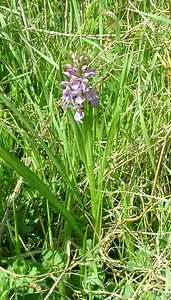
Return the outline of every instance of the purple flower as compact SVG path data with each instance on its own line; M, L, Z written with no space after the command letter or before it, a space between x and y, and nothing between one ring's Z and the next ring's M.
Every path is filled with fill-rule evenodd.
M87 72L85 72L84 77L84 78L92 76L95 76L96 74L96 69L91 69Z
M83 65L82 67L82 71L84 71L89 67L87 65Z
M84 113L81 106L79 108L79 105L76 109L76 114L75 112L74 118L75 120L81 122L82 124L82 120L84 116Z
M80 93L79 95L78 93L75 99L75 102L80 105L85 101L85 99L84 95Z
M71 100L72 102L72 92L69 86L67 86L66 89L63 90L62 99L66 101L64 102L69 102Z
M90 87L86 94L87 94L87 99L89 100L92 107L96 107L98 106L98 102L99 98L97 94L97 91L94 89Z
M98 101L99 99L97 91L89 85L89 78L96 75L96 70L95 68L91 69L88 69L88 65L87 60L84 56L81 56L79 60L76 60L74 56L73 58L73 62L74 62L73 66L70 64L66 64L66 71L62 73L69 78L68 79L67 81L62 81L61 83L65 88L63 91L62 96L62 100L64 101L66 109L67 108L71 108L76 111L75 114L74 119L82 123L82 119L84 118L84 103L87 99L94 108L98 106Z
M83 77L81 84L82 91L84 92L84 93L88 91L88 83L89 85L88 79L84 78Z

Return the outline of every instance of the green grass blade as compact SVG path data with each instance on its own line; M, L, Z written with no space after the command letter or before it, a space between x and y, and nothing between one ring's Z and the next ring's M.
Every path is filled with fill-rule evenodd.
M150 139L147 128L145 122L144 118L143 111L141 104L141 102L142 96L140 96L142 95L138 96L138 104L140 116L141 127L144 137L148 150L148 151L150 158L154 173L155 175L156 169L156 165L154 156L151 148L151 144Z
M12 168L20 175L36 190L46 199L48 199L50 203L56 210L59 213L67 220L71 227L81 240L83 237L83 233L79 226L70 212L66 210L66 209L56 198L53 194L50 189L46 184L42 182L38 176L26 166L17 158L7 150L1 145L0 146L0 155L8 165Z
M80 14L77 1L76 0L72 0L72 3L73 7L76 20L78 29L78 32L81 40L82 35L81 31L80 18Z
M105 147L103 156L101 166L99 180L99 185L103 177L105 168L106 160L109 154L113 144L112 143L115 134L115 130L118 123L119 117L121 112L121 108L118 104L113 114L113 116L110 127L108 132L107 139L106 147Z
M24 38L22 38L24 37L20 35L21 39L32 49L37 53L41 56L39 57L41 57L56 68L58 69L56 70L59 70L59 66L53 59L48 56L44 54L33 46Z
M166 24L171 25L171 20L168 18L163 17L155 14L147 13L143 12L143 14L152 18L162 23L168 25Z

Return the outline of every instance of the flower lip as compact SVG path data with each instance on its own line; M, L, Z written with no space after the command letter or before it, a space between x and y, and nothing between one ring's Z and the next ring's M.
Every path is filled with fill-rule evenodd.
M75 114L74 117L75 120L82 123L83 121L82 120L84 117L84 111L83 113L82 109L78 108L80 109L77 109Z
M79 96L78 94L76 98L75 99L75 103L80 104L80 105L85 101L85 97L81 94Z

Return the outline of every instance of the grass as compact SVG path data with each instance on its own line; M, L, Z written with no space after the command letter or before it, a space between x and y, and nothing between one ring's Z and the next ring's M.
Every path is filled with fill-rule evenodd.
M170 160L171 106L170 5L170 1L114 1L110 0L94 1L23 1L2 1L0 8L1 63L0 68L0 191L0 299L82 299L163 300L171 298L171 235L170 210L171 196L171 167ZM85 51L89 59L89 65L97 69L97 75L93 80L93 84L99 92L100 98L98 109L90 109L82 124L75 123L71 110L65 111L61 98L62 92L61 81L65 79L63 73L66 63L71 63L71 53L81 54Z

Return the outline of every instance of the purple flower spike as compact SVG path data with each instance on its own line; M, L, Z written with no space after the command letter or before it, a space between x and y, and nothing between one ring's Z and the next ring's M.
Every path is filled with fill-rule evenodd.
M82 123L83 122L84 114L84 103L87 99L89 101L92 107L96 108L98 105L99 97L97 91L89 85L89 78L96 75L96 70L95 68L91 69L88 69L88 65L87 58L83 56L81 56L77 61L74 55L73 58L73 65L69 64L66 64L66 71L62 73L64 73L64 75L68 77L68 81L62 81L61 83L65 88L62 95L62 100L64 100L65 106L65 108L71 108L76 111L74 117L75 120Z

